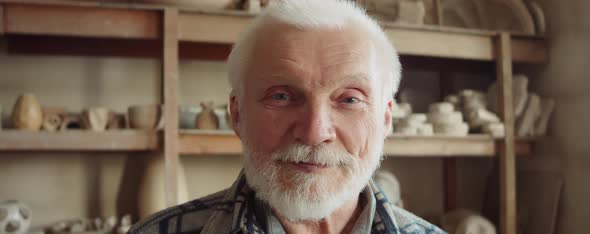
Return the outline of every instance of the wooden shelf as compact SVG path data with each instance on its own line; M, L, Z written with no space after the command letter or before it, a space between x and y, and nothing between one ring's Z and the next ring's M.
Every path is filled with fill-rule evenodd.
M418 137L396 136L394 135L387 138L384 148L384 152L385 156L406 157L494 157L500 144L497 140L489 136L483 135L471 135L467 137L446 137L442 136L424 137ZM210 131L188 130L181 130L179 138L179 153L184 154L209 155L222 154L241 154L242 150L240 140L230 131ZM516 153L521 156L530 155L531 149L529 141L519 140L516 145Z
M50 5L48 0L43 4L29 2L25 4L9 0L0 0L0 8L4 18L0 32L9 35L33 35L98 38L135 39L162 39L160 18L163 7L141 7L137 4L68 4L58 1L59 5ZM486 61L494 61L498 55L494 52L494 37L499 34L493 31L475 30L429 26L412 26L388 23L382 23L386 33L394 43L400 54L418 56ZM185 43L189 42L227 44L233 44L245 28L253 20L254 15L228 12L209 12L192 9L182 9L178 15L178 40ZM515 35L511 39L512 57L514 62L535 63L542 63L547 61L547 50L543 39L537 36Z
M97 132L82 130L76 130L57 132L37 132L14 130L2 130L0 133L0 152L5 151L75 151L79 152L90 151L145 151L158 149L160 140L159 133L154 131L124 130Z

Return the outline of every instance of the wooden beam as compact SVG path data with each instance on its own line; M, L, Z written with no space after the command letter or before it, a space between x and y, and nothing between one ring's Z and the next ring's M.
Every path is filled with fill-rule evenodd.
M96 132L87 130L72 130L56 132L48 132L42 131L38 132L14 130L2 130L0 133L0 151L33 151L37 152L54 151L87 151L91 152L96 151L109 151L113 152L134 151L142 151L157 150L159 147L159 134L154 131L126 130L116 130L100 132Z
M86 38L76 37L25 35L5 35L6 41L6 49L9 54L53 55L82 56L97 56L153 58L159 59L162 55L160 48L162 43L158 40L149 40L127 39L123 40L110 38Z
M253 20L254 17L234 15L221 15L198 13L183 12L179 17L179 40L184 41L200 42L219 43L224 43L233 44L238 40L240 35Z
M542 64L547 62L548 58L548 49L545 41L539 38L523 37L511 37L511 48L512 60L516 62L530 63L537 64Z
M505 136L499 152L500 198L500 233L507 234L516 234L516 200L515 155L514 132L513 94L512 91L512 68L511 39L509 33L500 33L496 38L496 45L497 69L496 74L500 89L499 99L501 114L505 127Z
M178 138L178 86L179 66L178 62L179 58L178 49L178 10L173 8L168 8L164 10L163 25L163 49L162 66L164 117L165 122L164 127L164 147L166 183L166 205L173 206L178 204L178 169L179 165Z
M119 38L152 39L156 39L160 38L159 14L155 11L115 9L91 7L63 6L28 4L4 3L5 25L5 33L10 34L58 35L63 36L96 37Z
M200 155L223 154L242 154L242 147L240 139L233 134L233 132L221 133L214 131L197 131L183 130L179 138L179 150L181 154L195 154Z

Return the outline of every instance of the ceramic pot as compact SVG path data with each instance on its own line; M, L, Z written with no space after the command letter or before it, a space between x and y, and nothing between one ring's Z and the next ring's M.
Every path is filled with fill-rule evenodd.
M81 129L82 127L82 123L81 116L78 114L70 113L66 113L61 115L62 119L61 126L60 124L59 130L62 131L72 129Z
M157 105L135 105L128 108L128 117L130 128L136 129L151 130L157 129L161 124L162 116L162 111L161 106Z
M112 130L118 129L122 129L126 128L126 119L125 114L115 113L116 112L111 112L109 115L109 121L108 119L107 129Z
M156 212L165 209L166 207L165 168L165 163L164 158L160 155L152 155L146 162L139 188L138 206L139 214L140 219L146 218ZM187 183L184 168L180 163L177 166L177 183L178 189L177 200L180 205L188 201L188 194Z
M214 109L213 102L202 102L201 104L201 108L202 108L201 112L197 115L195 125L197 129L208 130L215 130L219 128L219 119Z
M0 202L0 234L14 234L27 233L30 226L32 217L32 213L30 209L24 203L14 200L8 200L6 201Z
M201 110L201 108L200 107L192 106L180 106L178 110L178 116L179 120L178 124L180 129L193 129L197 126L195 126L196 122L196 117Z
M110 112L107 108L99 107L95 107L93 108L89 108L82 111L81 118L82 124L84 128L89 130L96 131L104 131L106 128L109 121Z
M40 129L42 125L43 117L41 107L37 100L33 94L22 94L17 100L14 106L12 116L13 125L17 129L36 131Z

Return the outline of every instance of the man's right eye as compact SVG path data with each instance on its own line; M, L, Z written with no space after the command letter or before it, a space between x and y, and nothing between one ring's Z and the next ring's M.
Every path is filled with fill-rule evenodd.
M287 101L291 99L291 98L288 94L284 93L277 93L272 95L271 94L271 99L279 101Z

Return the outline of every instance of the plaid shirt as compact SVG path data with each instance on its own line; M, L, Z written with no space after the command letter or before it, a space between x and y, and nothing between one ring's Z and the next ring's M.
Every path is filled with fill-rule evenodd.
M268 220L270 217L261 217L256 206L259 203L255 197L255 193L246 183L245 177L242 172L239 177L230 188L203 198L188 202L184 204L166 209L157 213L151 217L133 226L128 233L133 234L201 233L270 233L268 225L260 225L267 223L258 219ZM370 233L415 234L442 234L446 232L406 211L391 204L378 187L371 181L364 193L373 192L367 196L373 196L371 207L372 224L361 224L371 227ZM284 233L281 226L281 230L270 229L274 232ZM270 211L264 215L272 215ZM359 229L355 227L356 233Z

